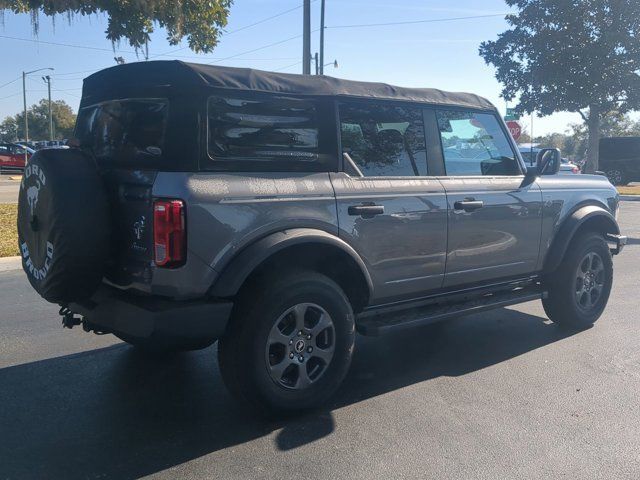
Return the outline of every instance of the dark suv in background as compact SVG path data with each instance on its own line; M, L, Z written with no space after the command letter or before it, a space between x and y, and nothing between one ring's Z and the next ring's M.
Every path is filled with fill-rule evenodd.
M218 356L224 382L239 400L261 410L296 411L319 406L334 393L346 375L353 354L355 333L376 335L540 298L550 319L568 328L588 328L598 319L606 305L612 285L612 258L626 243L617 226L618 194L605 177L590 175L559 176L560 151L542 150L535 166L527 169L495 106L475 95L343 80L321 76L302 76L168 61L121 65L86 78L72 149L39 151L27 165L19 198L19 236L24 268L33 287L47 300L60 304L65 326L81 324L89 332L112 333L143 350L200 349L218 340Z
M631 182L640 181L640 137L613 137L609 138L601 138L599 146L599 169L604 172L612 184L617 185L626 185Z

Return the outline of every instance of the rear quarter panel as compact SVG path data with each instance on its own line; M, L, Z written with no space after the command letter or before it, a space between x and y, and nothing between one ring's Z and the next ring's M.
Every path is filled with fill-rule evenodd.
M188 252L186 265L178 270L156 269L153 279L152 290L157 293L182 298L198 297L206 295L220 273L234 256L245 247L271 233L292 228L314 228L338 235L336 202L328 173L254 173L223 173L215 172L179 173L161 172L157 177L153 191L153 197L179 198L186 202L187 234Z
M542 176L538 178L537 182L541 189L543 206L542 233L538 270L542 270L545 258L556 235L566 219L582 206L591 205L601 206L615 216L619 201L619 196L615 188L611 184L606 177L599 175L583 175L558 175Z

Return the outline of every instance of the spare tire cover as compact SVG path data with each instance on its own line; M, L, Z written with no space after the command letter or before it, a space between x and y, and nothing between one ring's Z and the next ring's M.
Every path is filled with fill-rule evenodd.
M33 288L47 301L63 305L90 297L101 283L110 249L110 223L107 197L104 186L93 161L79 150L71 149L47 149L35 153L26 166L20 188L18 207L18 235L23 268Z

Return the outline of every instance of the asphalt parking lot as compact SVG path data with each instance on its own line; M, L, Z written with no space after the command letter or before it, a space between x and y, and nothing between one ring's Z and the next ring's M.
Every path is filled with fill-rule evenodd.
M45 303L31 290L21 271L0 273L0 478L166 478L393 479L397 478L442 479L640 478L640 363L637 286L640 280L640 202L623 202L620 222L631 243L615 262L615 283L608 309L594 328L577 334L566 334L548 322L538 302L451 321L441 328L426 328L378 338L359 338L352 371L337 398L326 410L286 421L257 420L236 409L220 380L214 348L164 359L146 359L112 337L86 334L80 329L62 330L55 306Z

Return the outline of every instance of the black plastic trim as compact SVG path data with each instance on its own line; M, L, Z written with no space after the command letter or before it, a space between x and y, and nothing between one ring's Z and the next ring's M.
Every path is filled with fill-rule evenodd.
M69 305L69 309L74 313L82 315L88 323L102 331L110 333L119 333L138 338L146 338L156 333L190 339L217 339L224 333L234 304L229 301L176 301L154 296L137 296L103 285L89 300Z

